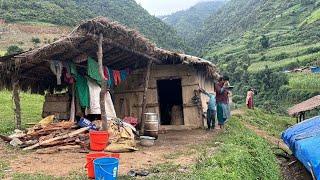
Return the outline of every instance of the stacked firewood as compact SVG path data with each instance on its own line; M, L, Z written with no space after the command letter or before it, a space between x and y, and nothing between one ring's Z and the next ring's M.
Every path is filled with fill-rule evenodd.
M81 128L79 129L77 125L72 122L60 122L58 123L52 123L46 126L40 125L35 125L34 127L30 128L25 131L16 130L15 133L9 136L4 136L0 135L0 138L9 143L13 146L22 148L24 150L28 150L37 149L36 153L52 153L60 151L65 151L65 150L81 152L79 151L86 151L89 144L89 137L88 133L89 127Z

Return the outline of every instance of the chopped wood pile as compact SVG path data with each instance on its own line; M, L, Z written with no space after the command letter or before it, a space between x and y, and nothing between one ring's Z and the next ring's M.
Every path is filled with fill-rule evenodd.
M66 150L71 151L82 152L80 151L86 152L89 144L89 132L88 134L89 127L86 127L78 129L78 126L73 122L69 122L65 121L67 122L52 123L46 126L42 125L36 125L30 128L25 131L16 130L14 134L7 136L0 135L0 138L6 142L10 143L12 146L21 148L24 150L28 150L37 149L36 153L52 153L60 151L64 151Z

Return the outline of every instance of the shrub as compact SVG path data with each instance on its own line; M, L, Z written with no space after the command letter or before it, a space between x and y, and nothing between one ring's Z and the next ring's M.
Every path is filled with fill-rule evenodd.
M23 50L23 49L16 45L11 45L13 46L9 46L7 49L7 51L5 55L9 55L16 54L24 51Z

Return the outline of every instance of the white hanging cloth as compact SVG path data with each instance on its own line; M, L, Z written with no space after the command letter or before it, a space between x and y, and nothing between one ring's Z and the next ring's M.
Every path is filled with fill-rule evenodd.
M86 110L86 114L101 114L100 100L100 96L101 88L96 82L88 78L88 81L87 81L89 89L90 99L90 108L87 108ZM105 96L105 105L107 117L109 119L113 119L117 117L116 114L113 102L112 101L111 96L109 92L107 92Z
M56 75L57 81L57 85L61 85L61 79L63 66L62 62L58 61L51 61L50 66L51 71Z

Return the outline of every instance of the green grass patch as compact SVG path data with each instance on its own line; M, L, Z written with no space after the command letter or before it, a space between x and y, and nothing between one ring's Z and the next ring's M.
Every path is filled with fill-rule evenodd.
M20 96L21 101L22 117L22 124L24 128L26 124L27 123L38 122L41 120L41 116L44 99L44 97L40 95L36 95L28 93L21 93ZM7 133L13 130L14 130L15 124L14 117L14 113L13 109L14 105L12 100L12 96L11 92L7 91L0 91L0 100L1 104L0 109L0 133Z
M70 173L68 176L64 177L57 177L43 174L39 173L40 174L34 174L18 173L14 174L12 178L14 180L88 180L86 173L87 172L81 171L77 171Z
M312 13L310 16L305 19L305 21L303 21L300 25L300 27L304 25L305 24L311 24L319 20L320 20L320 8L319 8L313 12Z
M6 53L6 51L0 50L0 57L5 55Z
M9 168L9 166L7 162L0 160L0 179L3 179L5 176L5 170Z
M248 69L249 72L254 73L264 70L267 65L270 69L276 70L280 70L285 68L295 63L301 63L305 64L316 60L319 58L320 54L320 52L316 53L315 53L297 57L291 58L289 58L275 62L273 61L264 61L258 62L251 64L249 68Z
M159 176L156 175L148 179L206 179L210 180L231 179L272 179L274 180L281 179L281 172L275 156L268 142L243 126L240 121L239 117L234 116L228 123L224 132L212 140L209 146L217 146L217 152L211 155L207 152L204 152L199 159L197 164L192 166L190 172L180 172L175 170L174 172L160 172ZM213 143L218 141L222 143Z
M289 74L289 87L292 89L296 89L308 91L315 92L319 92L320 90L320 74L306 73L295 73L293 74Z
M274 114L269 114L259 109L254 109L256 110L246 110L244 115L241 115L240 118L241 120L246 122L265 131L269 134L273 136L280 137L282 132L289 127L295 124L296 120L296 119L290 117L282 116Z

